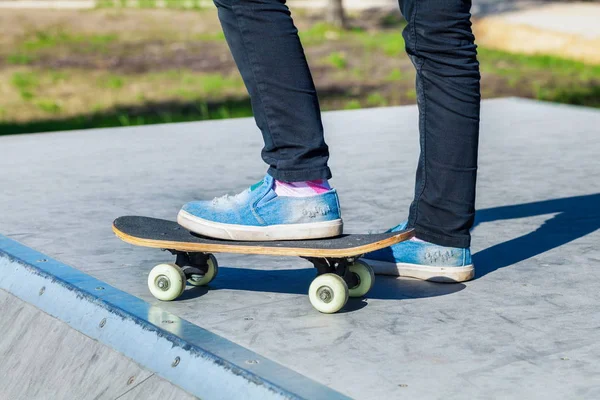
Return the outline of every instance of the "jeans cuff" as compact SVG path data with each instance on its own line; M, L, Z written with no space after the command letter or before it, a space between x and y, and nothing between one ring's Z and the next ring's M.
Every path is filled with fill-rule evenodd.
M461 235L457 237L439 236L441 235L433 234L419 227L414 227L417 238L440 246L462 248L469 248L471 243L471 239L470 235Z
M294 182L314 180L326 180L332 178L331 170L327 167L322 167L314 169L296 170L280 170L270 167L267 172L270 176L277 180L289 182Z

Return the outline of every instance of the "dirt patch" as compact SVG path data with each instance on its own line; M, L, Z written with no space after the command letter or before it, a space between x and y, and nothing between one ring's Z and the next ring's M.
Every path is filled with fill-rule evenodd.
M0 121L11 124L13 132L60 128L62 120L67 127L106 126L187 120L252 115L247 93L223 36L215 9L203 11L152 10L97 10L77 11L3 10L0 17L3 33L0 37ZM295 14L323 110L414 104L416 100L414 67L405 53L401 33L404 23L397 13L368 12L350 18L351 31L340 31L322 24L321 17L302 13ZM519 96L600 107L600 68L558 59L512 55L481 48L482 97Z
M166 42L158 40L133 43L123 43L112 46L107 53L77 54L66 52L62 55L50 54L44 54L31 61L29 65L40 68L51 69L71 69L76 68L86 70L108 70L115 73L138 74L179 69L207 73L230 71L236 68L235 64L225 43L204 42L200 41L192 42Z
M115 34L125 40L133 40L155 38L166 35L165 39L173 37L191 37L220 30L220 24L213 10L200 11L158 10L147 9L65 10L19 10L3 9L0 15L0 26L2 26L2 41L8 42L22 39L37 31L67 30L75 34L94 35Z

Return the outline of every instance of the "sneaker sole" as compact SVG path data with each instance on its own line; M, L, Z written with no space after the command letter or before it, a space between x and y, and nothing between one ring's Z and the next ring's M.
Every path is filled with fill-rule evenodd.
M177 219L178 224L195 233L210 237L228 240L257 241L297 240L327 238L341 235L343 230L343 223L341 219L336 220L312 223L294 224L287 224L264 226L251 226L221 223L203 219L195 216L185 211L180 210Z
M473 279L474 275L474 264L458 267L423 266L405 263L398 263L386 262L377 260L363 259L366 262L373 268L375 274L408 277L434 282L451 283L463 282Z

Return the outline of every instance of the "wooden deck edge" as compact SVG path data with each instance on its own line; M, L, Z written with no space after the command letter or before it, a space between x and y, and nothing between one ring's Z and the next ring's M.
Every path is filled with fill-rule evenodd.
M283 247L246 246L218 244L220 245L196 243L185 243L164 240L144 239L129 235L121 231L113 225L112 227L113 231L117 237L125 242L135 245L145 247L194 252L228 253L282 256L321 257L343 257L356 256L387 247L400 242L408 240L414 236L414 230L404 231L387 239L366 245L344 249L333 249L329 250Z

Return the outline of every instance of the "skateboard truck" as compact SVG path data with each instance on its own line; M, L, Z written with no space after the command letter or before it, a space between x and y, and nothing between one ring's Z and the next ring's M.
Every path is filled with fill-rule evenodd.
M175 264L179 266L184 272L186 279L191 280L196 279L200 279L206 275L209 269L210 254L197 252L187 252L168 249L163 249L176 256Z
M373 269L359 259L362 255L341 257L322 257L300 256L313 264L317 271L317 275L310 285L309 292L309 298L314 307L320 311L326 313L336 312L344 306L349 297L361 297L371 288L374 280ZM213 254L206 252L183 251L166 248L162 250L169 252L176 257L175 263L158 265L150 272L148 280L150 289L153 295L162 300L171 300L181 295L185 288L185 281L194 286L205 286L215 278L218 272L218 263Z
M357 287L360 283L360 278L356 274L351 272L348 267L356 261L361 255L355 257L337 258L302 257L312 263L317 270L317 276L328 273L332 273L338 275L345 281L349 288ZM209 267L208 262L211 254L198 252L189 252L166 249L165 250L176 256L175 264L181 267L187 279L198 279L203 277L207 272Z
M335 274L343 278L349 288L353 288L360 285L360 278L354 273L350 271L349 266L355 262L355 260L361 257L360 255L354 257L338 258L301 257L309 261L310 261L317 270L317 276L329 273Z

